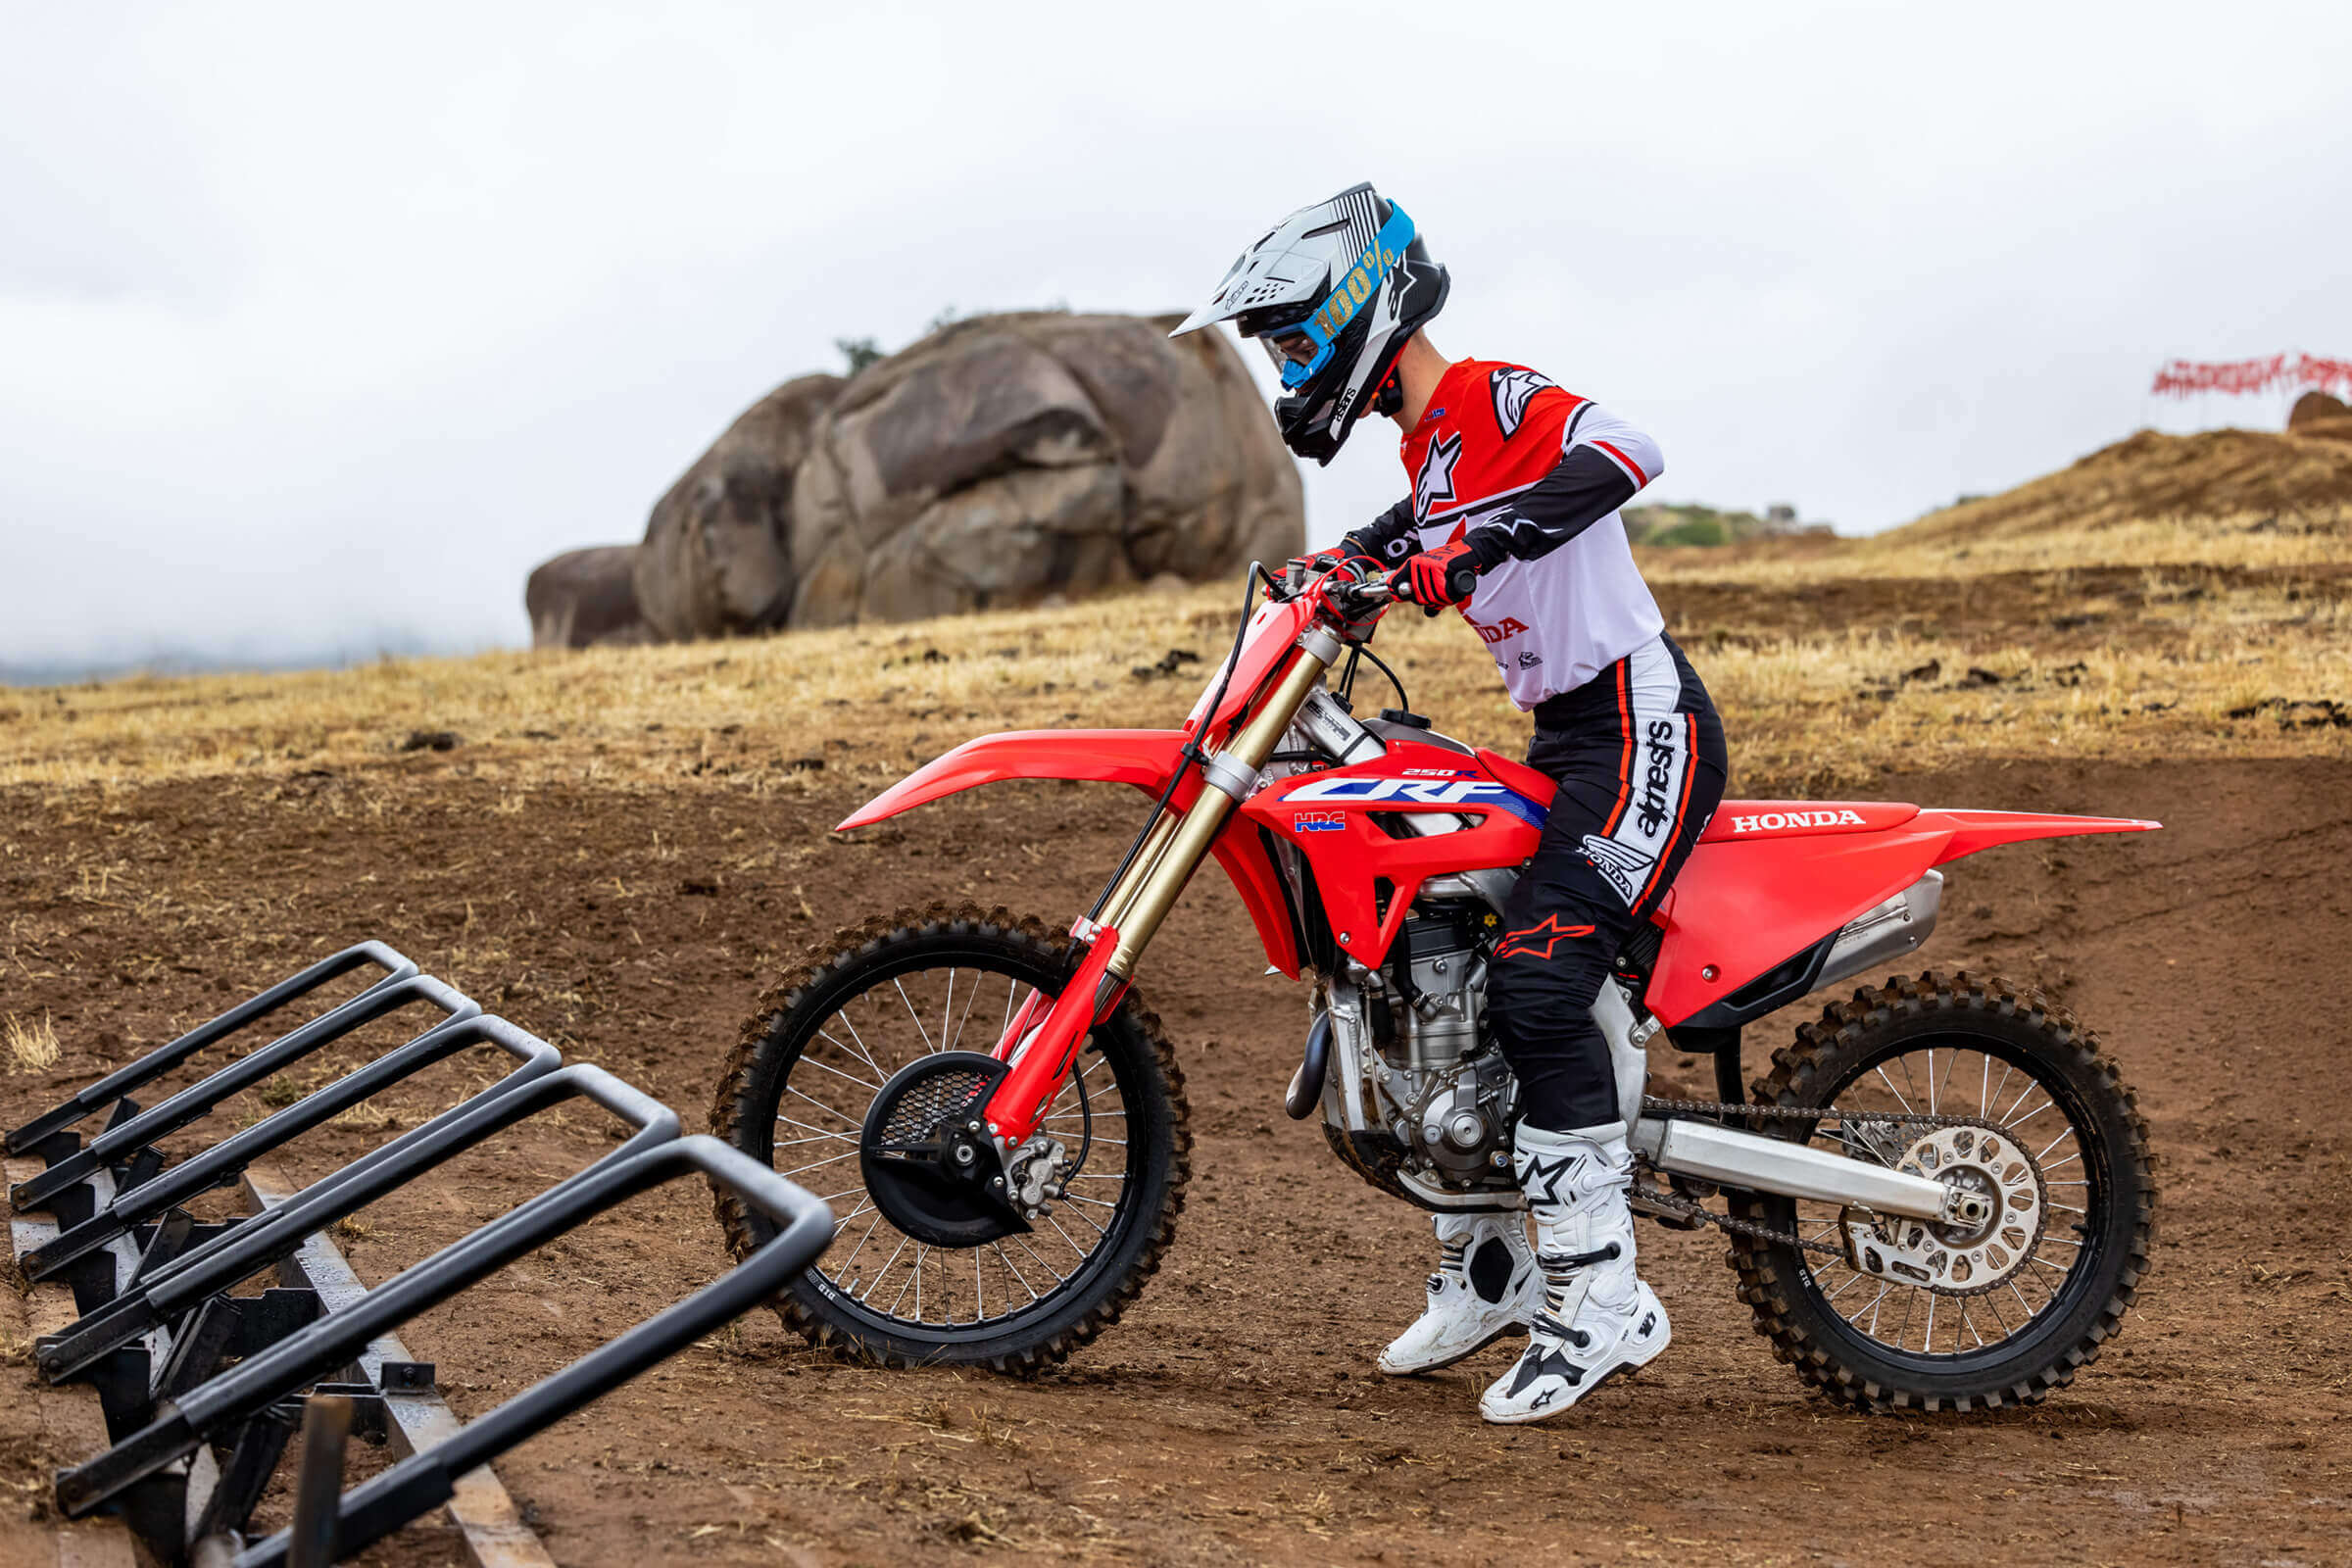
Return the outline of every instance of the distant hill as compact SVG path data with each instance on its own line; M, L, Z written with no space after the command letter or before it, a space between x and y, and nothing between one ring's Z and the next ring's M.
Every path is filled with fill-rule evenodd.
M1775 506L1762 517L1745 511L1719 510L1696 504L1665 504L1628 507L1621 513L1630 542L1652 547L1713 547L1754 540L1830 532L1826 524L1799 524L1792 507Z
M2209 520L2241 528L2260 527L2266 519L2304 531L2352 533L2352 441L2321 436L2226 429L2178 437L2147 429L2082 458L2067 467L1995 496L1967 498L1883 536L1929 544L1996 539L2106 528L2150 520Z

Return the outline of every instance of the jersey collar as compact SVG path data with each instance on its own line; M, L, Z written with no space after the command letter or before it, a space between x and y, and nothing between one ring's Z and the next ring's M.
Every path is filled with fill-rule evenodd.
M1460 384L1469 374L1475 359L1466 358L1449 365L1433 390L1429 403L1419 423L1403 436L1400 446L1428 434L1436 421L1444 416L1453 405Z

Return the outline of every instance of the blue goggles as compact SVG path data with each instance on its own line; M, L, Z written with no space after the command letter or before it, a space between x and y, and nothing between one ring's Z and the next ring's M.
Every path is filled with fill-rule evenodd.
M1263 334L1260 338L1287 390L1300 388L1330 364L1340 335L1355 315L1375 298L1384 282L1404 257L1415 236L1414 225L1401 207L1392 203L1389 219L1369 245L1324 300L1300 322Z

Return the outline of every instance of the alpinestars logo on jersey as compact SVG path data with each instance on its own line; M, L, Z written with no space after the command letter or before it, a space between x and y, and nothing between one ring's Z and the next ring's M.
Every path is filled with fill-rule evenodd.
M1537 391L1556 384L1538 372L1522 368L1507 368L1494 371L1490 382L1494 408L1499 431L1505 440L1511 438L1524 420L1528 405Z
M1451 502L1455 496L1452 475L1462 448L1462 436L1457 432L1432 441L1416 477L1414 498L1416 516L1425 520L1437 506Z

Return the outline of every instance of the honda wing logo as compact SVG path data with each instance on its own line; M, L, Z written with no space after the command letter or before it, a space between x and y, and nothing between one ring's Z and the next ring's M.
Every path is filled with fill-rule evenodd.
M1589 861L1619 893L1629 906L1636 903L1655 858L1617 841L1595 834L1589 834L1582 839L1581 847Z

